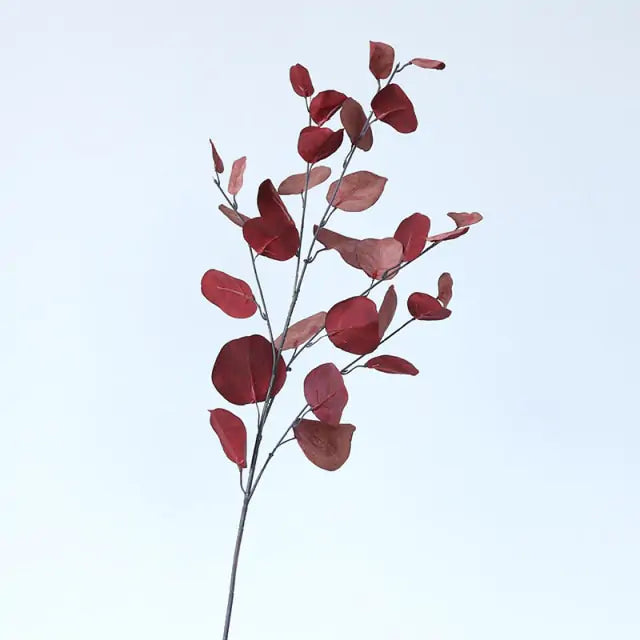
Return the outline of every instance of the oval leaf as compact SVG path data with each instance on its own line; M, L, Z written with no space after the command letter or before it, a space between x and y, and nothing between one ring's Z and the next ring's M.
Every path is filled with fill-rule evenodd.
M362 107L357 101L352 98L347 98L342 105L340 115L342 124L349 138L354 145L364 151L370 150L373 143L373 136L371 127L367 123L367 117ZM361 133L367 124L365 134Z
M319 229L317 225L314 225L314 232L318 241L328 249L335 249L346 263L360 270L360 266L357 257L357 245L359 240L341 235L324 227Z
M327 423L303 419L294 428L294 435L304 454L313 464L327 471L334 471L340 468L346 461L350 454L352 437L355 430L354 426L350 424L331 425Z
M327 122L338 110L347 98L346 94L333 90L326 90L317 94L311 101L309 108L310 115L313 121L320 126Z
M269 222L277 224L296 226L286 207L282 199L276 190L271 180L267 179L260 184L257 197L257 205L261 218Z
M310 97L314 91L313 85L308 71L302 64L295 64L290 69L290 81L293 89L296 94L302 97Z
M380 307L379 312L378 328L379 330L379 337L382 338L387 329L391 324L397 308L397 295L395 291L395 287L391 285L386 292Z
M207 300L217 306L228 315L235 318L249 318L257 311L257 306L251 289L245 281L233 277L221 271L210 269L203 276L201 282L201 292Z
M455 223L457 228L466 227L470 226L479 222L483 220L483 216L479 212L465 213L461 213L449 212L447 215L452 218Z
M404 249L403 258L406 261L411 261L418 257L424 248L426 243L430 228L430 220L427 216L420 213L414 213L403 220L398 227L393 237L402 243Z
M447 307L452 298L452 291L453 283L452 276L448 272L444 272L439 278L438 283L438 299L444 307Z
M311 126L303 128L300 134L298 142L298 154L307 162L313 164L330 156L339 148L342 143L344 132L343 128L335 132L328 128Z
M245 215L223 204L219 205L219 210L231 221L238 226L243 226L244 224L249 218Z
M364 367L374 369L386 373L395 374L416 375L420 372L413 364L406 360L396 356L388 355L381 355L368 360L364 365Z
M418 320L441 320L451 316L451 310L447 309L435 298L425 293L416 292L409 296L407 304L409 312L412 316Z
M275 342L277 348L279 348L283 351L298 347L314 336L325 327L326 312L320 312L297 322L291 325L288 330L283 345L282 342L282 334L277 338Z
M215 145L211 139L209 139L210 144L211 148L214 165L215 173L224 173L224 165L222 160L216 149Z
M337 303L327 313L325 326L329 339L336 347L353 354L362 355L372 352L379 345L378 320L378 313L374 302L363 296L356 296Z
M273 352L271 343L261 335L250 335L227 342L220 351L213 366L212 381L216 389L228 402L238 405L243 405L265 401L272 373L273 359ZM275 396L283 386L286 378L286 366L281 356L277 360L276 374L272 390L271 397Z
M246 155L233 162L229 180L228 190L231 195L236 195L242 187L243 183L243 178L246 167Z
M451 240L459 237L465 234L469 231L469 227L462 227L451 231L443 233L428 237L427 240L431 242L441 242Z
M287 195L300 194L304 193L305 187L307 184L307 172L299 174L294 174L282 181L278 188L279 195ZM312 168L309 173L308 189L315 187L328 179L332 170L328 167L319 165Z
M246 427L241 419L230 411L223 409L210 410L210 424L220 441L224 452L231 461L237 464L239 468L246 468L246 461L247 439Z
M343 177L342 181L338 180L333 182L330 186L327 195L327 200L330 204L343 211L354 212L364 211L375 204L382 194L388 179L368 171L358 171Z
M300 238L297 228L293 225L269 221L262 218L254 218L247 220L243 227L243 235L248 244L253 248L256 253L265 257L279 261L287 261L296 255L300 244Z
M374 279L379 279L387 272L401 263L403 255L403 246L399 241L392 238L386 238L384 239L365 239L358 242L356 246L356 255L359 266L370 277Z
M441 70L445 68L445 63L441 61L424 58L415 58L410 61L410 63L421 68Z
M341 373L333 363L327 363L314 368L306 377L304 383L304 396L312 411L318 419L329 424L338 425L348 400L348 393Z
M376 116L379 120L388 124L397 131L401 133L411 133L417 129L418 124L414 108L410 100L403 90L397 84L389 84L377 93L374 97L371 103L372 108Z
M376 42L370 41L370 53L369 68L376 79L385 79L390 75L393 68L394 60L394 49L390 45L380 42Z

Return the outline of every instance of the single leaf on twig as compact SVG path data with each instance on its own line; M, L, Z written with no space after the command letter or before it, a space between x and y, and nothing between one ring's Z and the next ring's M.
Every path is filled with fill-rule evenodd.
M340 468L347 460L350 454L352 437L355 430L354 426L350 424L333 425L318 421L303 419L293 429L295 437L305 456L315 465L327 471L334 471Z
M339 148L342 143L344 132L343 128L335 132L329 128L310 126L304 128L300 133L298 143L298 153L307 163L315 163L328 157L334 153Z
M384 334L391 323L395 314L397 306L397 295L395 291L395 287L392 284L387 291L380 306L379 313L378 327L380 340L384 335Z
M451 310L444 307L436 298L425 293L416 292L410 295L408 299L407 306L410 314L418 320L441 320L451 316Z
M403 247L400 241L390 238L385 238L383 239L365 239L358 242L356 246L356 257L359 265L362 270L373 279L379 279L384 273L400 264L403 256Z
M447 232L428 237L427 240L431 242L441 242L451 240L459 237L465 234L469 231L469 227L461 227L454 230Z
M217 306L228 315L235 318L247 318L252 316L258 309L250 286L244 281L231 276L221 271L210 269L203 276L201 282L201 292L207 300Z
M367 209L375 204L382 194L388 179L368 171L357 171L343 177L342 181L336 180L330 186L327 195L327 201L340 210L351 212L359 212Z
M478 223L483 220L483 216L479 212L464 213L460 213L450 212L447 214L455 223L457 228L466 227L470 226L474 224Z
M247 439L246 427L241 419L230 411L223 409L210 410L210 424L219 439L225 454L231 461L237 464L239 468L246 468L246 461Z
M341 122L352 144L364 151L370 150L373 143L373 136L371 127L367 123L367 117L362 107L357 101L352 98L347 98L342 105L340 113ZM361 135L365 125L367 125L365 133Z
M338 110L347 98L346 94L333 90L325 90L317 94L311 101L309 108L309 112L313 121L320 126L326 123Z
M453 292L452 290L453 284L453 280L451 275L447 272L442 273L438 280L438 299L442 304L446 308L451 300Z
M229 180L228 190L231 195L236 195L242 187L243 183L243 178L246 167L246 155L233 162Z
M329 339L336 347L353 354L362 355L372 352L379 345L378 314L375 303L371 300L363 296L356 296L337 303L327 313L325 325Z
M445 68L445 63L441 61L424 58L415 58L410 61L413 65L423 68L428 69L432 69L441 70Z
M283 351L298 347L304 343L319 332L325 325L326 312L320 312L297 322L291 325L288 330L282 348ZM282 343L282 334L275 341L276 348L279 348Z
M378 92L372 100L371 105L376 116L379 120L388 124L397 131L401 133L410 133L416 131L418 124L414 108L410 100L403 90L396 84L389 84Z
M374 369L386 373L395 374L416 375L420 372L413 364L406 360L396 356L388 355L380 355L368 360L364 365L364 367Z
M415 259L424 249L430 228L430 220L427 216L420 213L414 213L403 220L399 225L393 237L402 243L404 249L403 256L404 261L410 261Z
M314 91L313 85L308 71L302 64L295 64L290 69L290 81L293 89L296 94L302 97L310 97Z
M209 140L211 148L215 171L220 174L224 172L224 165L222 160L212 140L210 138Z
M369 69L377 80L385 79L390 75L393 68L395 54L393 47L385 43L370 41L370 52Z
M307 183L306 172L305 173L295 174L288 177L282 181L278 188L278 194L283 195L303 194ZM320 184L329 178L332 170L328 167L319 165L312 168L309 173L308 190Z
M336 232L330 230L325 227L321 228L314 224L314 232L318 241L328 249L335 249L346 263L356 268L360 268L357 256L357 247L359 240L345 236Z
M343 378L338 369L333 363L326 363L314 368L306 377L304 381L304 396L312 411L319 420L335 425L339 424L344 409L348 400L348 393Z
M223 204L219 205L219 210L231 221L238 226L242 227L247 220L249 220L248 216L245 215Z

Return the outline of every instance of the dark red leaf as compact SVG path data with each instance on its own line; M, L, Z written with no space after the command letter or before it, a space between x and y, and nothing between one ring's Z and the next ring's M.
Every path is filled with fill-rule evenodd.
M394 49L390 45L380 42L376 42L370 41L370 55L369 68L376 79L385 79L390 75L393 68L394 60Z
M224 452L231 461L237 464L239 468L246 468L246 461L247 439L246 427L241 419L230 411L223 409L210 410L210 425L219 438Z
M342 211L357 212L365 210L375 204L382 194L388 179L368 171L357 171L343 177L342 181L336 180L330 186L327 195L327 201L334 206Z
M326 312L320 312L295 323L290 326L287 333L282 347L282 351L298 347L304 343L319 332L325 325ZM282 335L280 335L275 342L277 349L282 343Z
M231 317L238 318L247 318L252 316L258 309L251 289L245 281L233 277L221 271L211 269L204 274L201 281L201 291L206 299L217 306Z
M210 144L211 148L215 171L220 174L224 172L224 165L222 160L216 149L215 145L211 139L209 139Z
M357 257L357 247L359 240L344 236L338 233L325 228L319 228L314 224L314 231L318 241L328 249L335 249L346 263L354 267L359 269L360 267Z
M315 416L320 420L329 424L338 425L348 400L348 393L341 373L333 363L327 363L318 366L307 375L304 382L304 392L305 398Z
M290 81L293 89L296 94L302 97L310 97L314 91L313 85L308 71L302 64L295 64L290 69Z
M420 293L416 292L409 296L407 304L410 314L415 318L419 320L441 320L451 316L451 310L447 309L435 298L425 293Z
M445 63L441 61L424 58L415 58L410 61L413 65L423 68L428 69L432 69L441 70L445 68Z
M300 243L300 238L297 228L293 225L268 221L263 218L254 218L246 221L243 227L243 235L248 244L260 255L279 261L287 261L297 254Z
M333 90L326 90L317 94L311 101L309 106L309 110L312 120L320 127L329 120L338 110L347 98L346 94Z
M392 238L385 238L383 239L365 239L358 242L356 246L356 258L361 269L372 278L376 279L380 279L382 275L394 267L398 266L402 260L403 252L403 246L399 241Z
M456 229L452 231L446 232L432 236L428 237L427 240L431 242L441 242L451 240L459 237L463 235L469 231L469 227L462 227Z
M400 133L411 133L417 129L418 124L414 108L410 100L403 90L397 84L390 84L379 91L374 97L371 103L372 108L376 116L379 120L388 124Z
M244 224L249 218L245 215L225 205L219 205L219 210L230 220L238 226L243 226Z
M381 355L368 360L364 365L364 367L378 370L379 371L392 374L418 375L419 371L413 364L406 360L396 356L388 355Z
M328 157L334 153L339 148L342 143L344 132L343 128L335 132L328 128L311 126L303 128L300 134L298 142L298 153L307 163L315 163Z
M337 303L327 313L325 326L329 339L336 347L353 354L362 355L372 352L379 344L378 321L378 313L374 302L363 296L356 296Z
M447 215L452 218L455 223L457 228L467 227L482 221L483 217L480 213L476 212L468 213L461 213L449 212Z
M243 405L265 401L271 377L273 364L273 354L272 345L264 336L254 334L236 339L226 343L221 349L213 366L212 377L213 384L218 391L227 401L237 405ZM286 365L280 356L277 361L276 374L271 394L272 398L278 393L284 384L286 377Z
M420 213L414 213L403 220L398 227L393 237L402 243L404 249L403 258L406 262L417 258L424 248L426 243L430 228L430 220L427 216Z
M397 306L397 295L394 287L392 284L385 294L379 310L379 319L378 324L379 336L381 339L391 323L395 314Z
M453 281L451 276L448 272L444 272L439 278L438 283L438 299L444 307L447 307L452 298L452 293Z
M347 98L342 105L340 113L341 121L344 128L351 141L356 147L366 151L371 149L373 142L372 128L367 125L366 131L362 136L361 134L367 122L367 117L361 105L355 100L351 98Z
M267 179L260 184L257 197L257 204L260 215L264 220L272 223L295 226L295 224L284 203L271 181Z
M292 175L282 181L278 188L278 193L281 195L303 194L307 181L307 172L303 173ZM331 173L331 168L319 165L312 168L309 173L308 190L327 180Z
M246 167L246 155L233 162L229 180L228 190L231 195L236 195L242 187L243 183L243 178Z
M294 428L294 435L304 454L313 464L327 471L334 471L340 468L346 461L350 454L352 437L355 430L354 426L350 424L331 425L327 423L303 419Z

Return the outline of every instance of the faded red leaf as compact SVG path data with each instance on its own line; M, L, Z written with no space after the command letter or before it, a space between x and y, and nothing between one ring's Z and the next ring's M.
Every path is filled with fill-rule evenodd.
M304 343L319 332L325 325L326 312L320 312L295 323L290 326L286 335L282 349L283 351L298 347ZM275 342L277 349L282 343L282 335L280 335Z
M348 393L341 373L333 363L326 363L314 368L306 377L304 383L304 392L305 398L315 416L320 420L329 424L338 425L348 400Z
M373 136L371 127L367 126L366 132L361 136L362 131L367 123L367 117L362 107L357 101L352 98L347 98L342 105L340 115L342 124L350 140L356 147L366 151L371 149L373 142Z
M222 204L219 206L219 210L231 221L238 226L243 226L244 224L249 218L245 215L237 211L232 208Z
M410 61L413 65L423 68L428 69L432 69L441 70L445 68L445 63L441 61L424 58L415 58Z
M246 427L241 419L230 411L223 409L210 410L210 424L220 441L224 452L231 461L237 464L239 468L246 468L246 461L247 439Z
M314 224L314 231L318 241L328 249L335 249L346 263L356 268L360 268L356 250L359 240L345 236L325 228L319 228Z
M451 316L451 310L446 308L435 298L425 293L416 292L409 296L407 304L410 314L415 318L419 320L441 320Z
M397 307L397 295L395 291L395 287L391 285L385 294L379 310L378 328L380 340L384 335L384 334L391 323L395 314Z
M359 212L367 209L375 204L382 194L388 179L368 171L358 171L347 175L341 181L337 180L330 185L327 195L327 201L340 210L352 212Z
M307 181L307 175L305 171L304 173L292 175L282 181L278 188L278 193L281 195L303 194ZM319 165L312 168L309 173L308 189L315 187L328 179L332 170L328 167Z
M353 354L362 355L372 352L379 344L378 321L378 314L375 303L371 300L363 296L356 296L337 303L327 313L325 325L329 339L336 347Z
M385 79L390 75L393 68L394 60L394 48L386 43L370 41L370 55L369 68L376 79Z
M449 212L447 215L452 218L455 223L457 228L466 227L470 226L479 222L483 220L483 216L479 212L465 213L461 213Z
M297 254L300 243L300 238L297 228L293 225L269 221L262 218L254 218L246 221L243 227L243 235L248 244L260 255L279 261L287 261Z
M347 98L346 94L333 90L325 90L317 94L311 101L309 106L309 110L312 120L320 127L329 120L338 110Z
M354 426L350 424L333 425L318 421L303 419L293 429L297 441L306 457L315 465L327 471L334 471L340 468L346 461L350 454L352 437L355 430Z
M243 183L243 178L246 167L246 155L233 162L229 180L228 190L231 195L236 195L242 187Z
M451 275L447 272L442 273L438 280L438 299L444 307L447 307L452 298L453 293L452 289L453 285L453 280Z
M403 220L399 225L394 235L395 239L401 242L404 248L403 259L409 261L417 258L424 248L426 243L430 228L430 220L427 216L420 213L414 213Z
M356 258L361 269L372 278L379 279L387 271L399 265L402 260L403 252L403 247L400 241L390 238L385 238L383 239L365 239L358 242L356 246Z
M368 360L364 365L364 367L374 369L385 373L396 374L417 375L419 372L417 368L410 362L400 357L389 355L380 355Z
M378 92L374 97L371 103L372 108L376 116L379 120L388 124L397 131L401 133L410 133L416 130L418 125L417 119L414 108L410 100L403 90L396 84L389 84Z
M302 64L295 64L290 69L290 81L293 89L296 94L302 97L310 97L314 91L313 85L308 71Z
M342 143L344 132L343 128L335 132L327 127L319 127L311 126L303 128L300 134L298 142L298 153L307 163L315 163L328 157L334 153L339 148Z
M265 401L271 377L273 364L273 354L272 345L267 339L260 335L255 334L229 341L221 349L214 364L212 374L212 381L216 389L228 402L238 405L243 405ZM271 394L272 398L281 390L286 378L286 366L281 356L277 360L276 373Z
M209 139L210 144L211 148L215 171L220 174L224 172L224 165L222 160L216 149L215 145L211 139Z
M228 315L235 318L249 318L257 311L257 306L251 289L245 281L233 277L221 271L210 269L203 276L201 282L201 292L207 300L217 306Z
M432 236L428 237L427 240L431 242L441 242L451 240L459 237L463 235L469 231L469 227L462 227L456 229L452 231L446 232Z

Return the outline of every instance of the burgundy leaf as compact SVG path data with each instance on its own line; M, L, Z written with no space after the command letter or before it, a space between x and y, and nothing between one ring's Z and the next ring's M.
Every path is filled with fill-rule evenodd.
M293 89L296 94L302 97L310 97L314 91L313 85L308 71L302 64L295 64L290 69L290 81Z
M463 227L467 227L482 221L483 217L480 213L476 212L468 213L461 213L449 212L447 215L452 218L455 223L457 228Z
M259 185L257 200L257 204L260 215L265 221L281 224L296 226L286 207L282 199L276 190L271 180L265 180Z
M452 293L453 281L451 276L447 271L439 276L438 283L438 299L444 307L447 307L452 298Z
M333 90L326 90L317 94L311 101L309 106L309 110L312 120L321 126L329 120L338 110L347 98L346 94Z
M297 322L291 325L288 330L283 344L281 350L283 351L298 347L304 343L319 332L325 325L326 312L320 312ZM280 335L275 342L277 349L282 343L282 335Z
M247 318L252 316L258 309L251 289L245 281L233 277L221 271L210 269L203 276L201 282L201 290L205 298L230 316L236 318Z
M352 212L359 212L367 209L375 204L382 194L388 179L368 171L357 171L343 177L342 181L336 180L330 186L327 195L327 201L340 210Z
M325 326L329 339L336 347L353 354L362 355L372 352L379 344L378 321L378 313L374 302L363 296L356 296L337 303L327 313Z
M241 419L230 411L223 409L210 410L210 425L219 438L224 452L231 461L237 464L239 468L246 468L246 461L247 439L246 427Z
M392 238L386 238L384 239L365 239L358 242L356 246L356 258L361 269L372 278L376 279L380 279L383 274L394 267L398 266L402 260L403 252L403 246L399 241Z
M294 435L304 454L313 464L327 471L334 471L340 468L346 461L350 454L352 437L355 430L354 426L350 424L331 425L327 423L303 419L294 428Z
M412 316L418 320L441 320L451 316L451 310L447 309L435 298L425 293L416 292L409 296L407 304L409 312Z
M441 61L424 58L415 58L410 61L413 65L423 68L428 69L432 69L441 70L445 68L445 63Z
M307 181L307 174L306 173L295 174L290 176L280 183L278 189L278 194L283 195L303 194ZM312 168L309 173L308 190L320 184L329 178L332 170L328 167L319 165Z
M398 227L394 235L395 239L401 242L404 248L403 258L406 262L415 259L424 249L430 228L430 220L427 216L420 213L414 213L403 220Z
M213 366L212 377L213 384L218 391L227 401L237 405L243 405L265 401L272 373L273 361L272 345L264 336L254 334L236 339L226 343L220 351ZM275 396L283 386L286 378L286 366L281 356L277 360L276 374L271 393L271 397Z
M397 295L395 291L395 287L391 285L386 292L380 307L379 312L378 330L380 339L384 336L384 334L391 323L395 314L397 306Z
M339 148L342 143L344 133L343 129L336 131L323 127L308 126L301 130L298 142L298 153L307 163L315 163L328 157L334 153Z
M211 148L214 165L214 170L215 168L216 173L224 173L224 165L222 160L216 149L215 145L211 139L209 139L210 144Z
M463 235L469 231L469 227L462 227L456 229L452 231L446 232L432 236L428 237L427 240L431 242L441 242L451 240L459 237Z
M369 68L376 79L385 79L390 75L393 68L394 60L394 49L390 45L380 42L376 42L370 41L370 55Z
M367 125L366 132L361 136L362 131L367 123L367 117L361 105L355 100L351 98L347 98L342 105L340 113L341 121L344 128L351 141L356 147L366 151L371 149L373 142L372 128Z
M348 400L348 393L341 373L333 363L327 363L318 366L307 375L304 382L304 392L305 398L315 416L320 420L329 424L338 425Z
M243 235L248 244L260 255L279 261L287 261L296 255L300 244L300 236L295 225L268 221L263 218L254 218L246 221L243 227Z
M371 103L372 108L376 116L379 120L388 124L400 133L411 133L417 129L418 124L414 108L410 100L403 90L396 84L389 84L378 92L374 97Z
M356 268L360 268L357 256L357 246L360 240L344 236L338 233L325 228L319 228L314 224L314 231L318 241L328 249L335 249L346 263Z
M246 167L246 155L233 162L229 180L228 192L232 195L236 195L242 187L243 183L243 178Z
M406 360L396 356L388 355L381 355L368 360L364 365L364 367L378 370L379 371L392 374L418 375L419 371L413 364Z
M245 215L225 205L219 205L219 210L230 220L238 226L243 226L244 224L249 218Z

